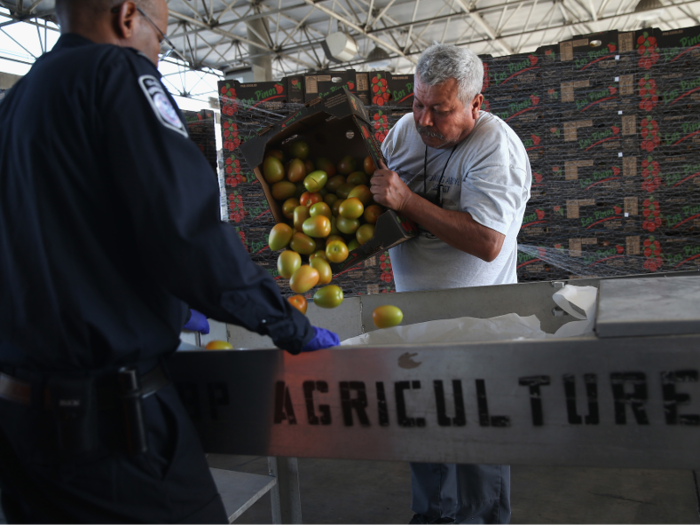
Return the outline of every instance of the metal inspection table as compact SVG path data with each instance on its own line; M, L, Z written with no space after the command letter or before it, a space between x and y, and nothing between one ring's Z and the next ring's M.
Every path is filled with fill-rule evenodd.
M626 278L573 280L567 284L597 286L598 300L594 334L571 338L457 343L344 347L294 356L278 350L177 352L169 365L183 400L199 432L206 452L269 456L283 475L276 494L282 501L276 521L301 522L295 457L317 458L632 468L697 469L700 465L697 443L700 433L700 272ZM537 316L548 333L573 319L558 309L551 296L564 282L540 282L467 289L365 296L346 302L346 312L333 318L333 312L309 312L314 324L358 333L371 328L371 311L380 304L395 304L405 312L404 324L465 316L488 318L509 313Z

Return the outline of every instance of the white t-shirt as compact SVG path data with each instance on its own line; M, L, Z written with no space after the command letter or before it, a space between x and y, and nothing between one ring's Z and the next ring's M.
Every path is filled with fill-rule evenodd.
M473 130L464 141L458 144L451 157L452 148L440 149L427 148L427 179L425 183L428 197L436 198L439 180L447 163L442 182L443 209L469 212L475 221L505 235L503 246L497 258L489 263L450 246L422 228L418 236L391 249L390 256L397 291L411 291L516 283L517 238L530 192L532 175L529 161L524 145L514 131L499 117L482 111ZM407 114L391 129L381 147L389 168L397 173L413 192L424 194L424 163L426 147L416 130L412 114Z

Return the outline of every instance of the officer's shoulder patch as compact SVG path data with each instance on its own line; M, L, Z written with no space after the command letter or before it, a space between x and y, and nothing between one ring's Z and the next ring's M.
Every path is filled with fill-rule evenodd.
M188 138L187 131L177 112L168 98L162 85L153 75L144 75L139 77L138 81L156 116L165 127L177 132Z

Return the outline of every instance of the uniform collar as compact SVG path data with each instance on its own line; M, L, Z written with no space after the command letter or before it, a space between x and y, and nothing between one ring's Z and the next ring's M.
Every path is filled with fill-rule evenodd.
M54 47L55 50L71 48L94 44L92 41L80 35L73 33L67 33L61 35Z

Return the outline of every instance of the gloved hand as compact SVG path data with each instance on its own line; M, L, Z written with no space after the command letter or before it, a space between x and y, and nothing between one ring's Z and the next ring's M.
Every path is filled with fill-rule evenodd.
M315 330L315 335L310 342L305 345L300 352L309 352L334 346L338 346L340 342L338 337L335 333L325 329L317 327L311 327Z
M185 330L199 332L202 334L209 334L210 330L209 324L205 315L191 308L190 312L191 314L189 320L185 324L183 328Z

